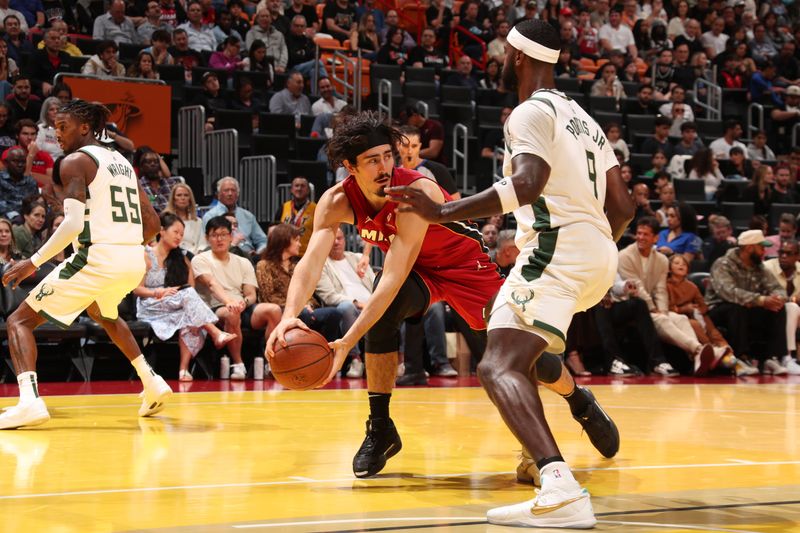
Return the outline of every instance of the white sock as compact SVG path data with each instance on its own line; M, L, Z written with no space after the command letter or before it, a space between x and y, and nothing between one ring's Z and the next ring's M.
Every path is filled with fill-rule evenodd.
M540 471L541 483L542 489L546 488L555 487L567 490L579 488L579 485L566 462L558 461L546 464Z
M143 355L139 355L138 357L131 362L132 366L136 369L138 375L143 384L145 384L149 382L155 374L155 373L148 363Z
M20 373L17 377L20 393L19 404L27 403L32 401L39 397L38 388L37 373L32 371Z

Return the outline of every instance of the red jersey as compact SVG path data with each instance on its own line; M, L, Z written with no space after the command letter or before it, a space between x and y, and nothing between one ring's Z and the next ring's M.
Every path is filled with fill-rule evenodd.
M429 225L420 251L413 268L424 280L431 294L431 303L442 300L447 301L469 324L474 329L486 329L482 310L499 289L503 282L483 243L482 236L475 224L460 222L450 222ZM376 212L368 202L352 175L343 181L343 189L350 203L361 238L387 252L397 231L394 212L398 204L389 200L382 209ZM390 186L408 185L419 179L430 179L415 171L394 167ZM447 202L453 198L439 186Z

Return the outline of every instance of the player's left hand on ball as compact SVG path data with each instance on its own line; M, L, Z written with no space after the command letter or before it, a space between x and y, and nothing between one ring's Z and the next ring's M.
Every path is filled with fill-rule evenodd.
M345 343L343 339L339 339L329 343L329 347L334 351L334 359L331 371L327 378L318 388L324 387L326 385L335 377L342 367L350 351L351 347Z
M4 286L9 286L10 283L12 289L17 288L22 281L31 275L36 271L36 268L29 259L26 259L18 262L12 265L3 276L2 281Z
M384 191L390 196L391 200L405 205L397 208L397 212L411 212L415 213L425 220L435 223L440 222L442 205L431 199L426 193L421 190L407 186L388 187Z

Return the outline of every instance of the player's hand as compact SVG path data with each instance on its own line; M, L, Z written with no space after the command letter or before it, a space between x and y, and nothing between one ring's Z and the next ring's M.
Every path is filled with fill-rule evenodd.
M356 272L360 279L364 277L368 268L370 268L370 259L368 255L362 254L362 255L357 264L356 268Z
M9 286L13 289L17 288L22 281L34 273L37 269L28 258L12 265L3 276L2 281L4 286Z
M426 193L421 190L407 186L387 187L384 191L390 196L391 200L404 205L397 208L397 212L412 212L431 223L438 223L442 221L441 215L442 205L432 200Z
M310 331L307 325L297 318L290 318L288 319L282 319L271 333L266 343L265 353L268 358L273 358L275 355L275 351L280 347L286 347L287 343L285 339L285 334L292 329L298 328Z
M352 347L347 344L343 339L339 339L329 343L329 347L334 351L334 359L331 371L326 380L317 388L321 388L328 384L337 374L341 369Z

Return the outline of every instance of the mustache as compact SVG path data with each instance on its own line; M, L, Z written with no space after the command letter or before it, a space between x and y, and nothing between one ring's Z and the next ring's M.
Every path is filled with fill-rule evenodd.
M381 173L376 179L376 181L382 181L380 180L391 178L391 175L387 173Z

